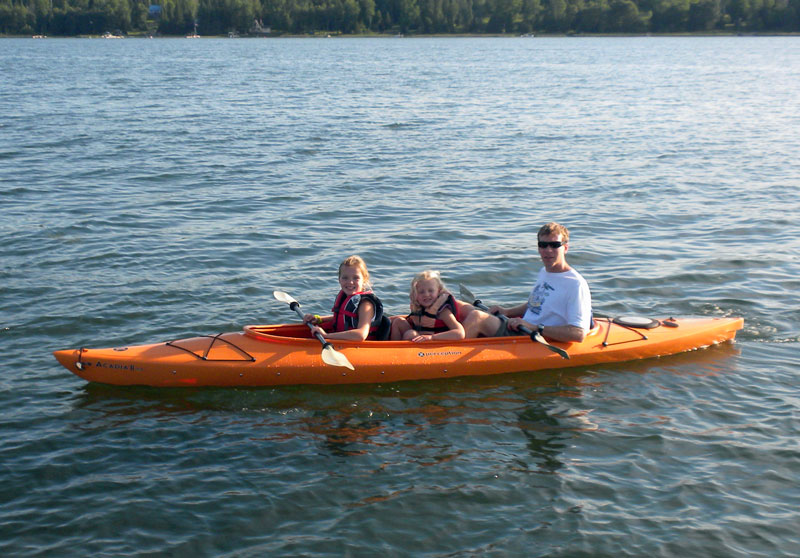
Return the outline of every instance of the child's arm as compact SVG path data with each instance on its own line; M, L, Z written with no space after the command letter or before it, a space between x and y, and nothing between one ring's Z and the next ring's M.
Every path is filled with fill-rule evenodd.
M450 308L444 308L439 314L439 319L442 320L449 329L445 331L433 334L419 335L412 340L416 342L434 340L456 340L465 338L465 331L461 323L457 321Z
M374 304L368 300L363 300L358 308L358 314L359 318L358 327L345 331L330 333L326 333L322 331L324 338L330 339L364 341L368 337L371 323L375 312Z

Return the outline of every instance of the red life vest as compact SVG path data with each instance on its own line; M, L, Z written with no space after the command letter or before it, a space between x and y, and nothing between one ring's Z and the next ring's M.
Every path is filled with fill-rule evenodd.
M332 309L333 315L333 319L322 326L328 331L337 332L350 330L358 327L358 308L362 301L367 300L373 304L374 308L374 315L370 323L370 329L367 339L376 339L379 335L379 331L383 322L383 305L376 295L370 292L358 292L349 296L344 293L344 291L340 291L336 298Z
M449 295L445 302L439 308L435 315L428 312L423 309L419 311L409 314L406 318L410 325L421 334L433 334L446 331L450 329L442 320L437 317L442 310L449 307L457 321L461 322L461 317L458 304L452 295Z

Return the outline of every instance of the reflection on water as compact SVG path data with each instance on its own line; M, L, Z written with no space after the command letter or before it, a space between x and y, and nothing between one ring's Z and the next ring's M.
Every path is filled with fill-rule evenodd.
M148 409L167 414L194 411L248 411L254 413L280 412L289 409L337 410L343 412L356 412L353 405L363 410L365 403L383 402L386 406L380 412L390 413L398 408L397 402L422 401L430 407L422 414L430 417L430 422L435 423L437 414L458 411L459 405L438 404L444 397L455 396L457 400L468 401L473 398L485 402L509 400L516 400L524 395L578 396L582 388L590 384L594 373L591 368L575 368L563 370L543 371L425 381L417 381L382 384L362 384L335 386L296 386L253 388L155 388L143 386L115 386L93 383L83 384L73 400L75 408L118 414Z
M559 459L559 455L574 437L576 433L597 430L599 426L587 419L592 410L579 410L557 402L543 401L536 405L530 406L519 414L518 426L528 441L528 448L534 461L538 466L537 472L548 473L555 473L564 466L563 462Z
M393 448L407 452L403 459L421 466L437 465L459 458L467 450L463 444L478 429L496 429L511 440L519 430L524 434L537 470L553 472L561 467L556 456L571 433L592 429L586 411L578 411L573 404L559 403L565 400L580 400L583 390L594 385L594 374L590 368L434 381L370 385L324 386L294 386L275 388L173 388L125 387L88 384L74 397L73 413L83 413L82 429L125 428L140 421L150 421L160 429L185 428L188 420L195 429L232 429L258 440L281 442L296 440L316 445L325 456L353 458ZM452 430L452 436L464 440L446 444L439 436L442 430ZM238 413L233 421L230 412Z
M322 439L323 448L333 455L343 457L361 455L369 451L368 446L377 444L377 438L383 434L385 425L380 421L345 415L341 415L334 417L319 417L307 418L302 420L308 432Z
M607 389L607 374L648 374L653 371L708 376L732 369L727 360L737 355L739 350L730 343L708 349L657 359L608 366L435 381L369 385L327 386L298 386L244 389L123 387L88 384L74 397L74 412L86 413L81 429L123 428L147 420L161 429L184 428L189 421L193 428L237 432L254 440L278 442L298 442L329 457L350 458L396 452L392 460L422 466L439 465L462 458L479 448L470 447L468 440L478 432L493 431L494 438L516 444L519 433L523 436L531 462L515 458L512 469L555 474L565 466L561 454L580 434L604 428L582 404L586 390Z

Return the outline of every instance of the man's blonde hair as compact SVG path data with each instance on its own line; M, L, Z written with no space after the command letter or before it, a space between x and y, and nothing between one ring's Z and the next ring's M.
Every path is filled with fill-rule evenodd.
M560 234L562 235L562 242L566 245L569 241L569 233L568 229L564 226L560 224L553 222L549 222L541 227L538 232L537 236L537 240L542 238L544 236Z

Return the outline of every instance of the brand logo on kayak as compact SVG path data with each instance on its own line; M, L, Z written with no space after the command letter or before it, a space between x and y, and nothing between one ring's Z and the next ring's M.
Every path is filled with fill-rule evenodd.
M445 351L441 352L418 352L418 356L422 358L432 356L457 356L463 353L460 351Z
M142 372L145 370L141 367L131 364L109 363L99 361L98 360L94 366L97 368L101 368L119 370L128 370L134 372Z

